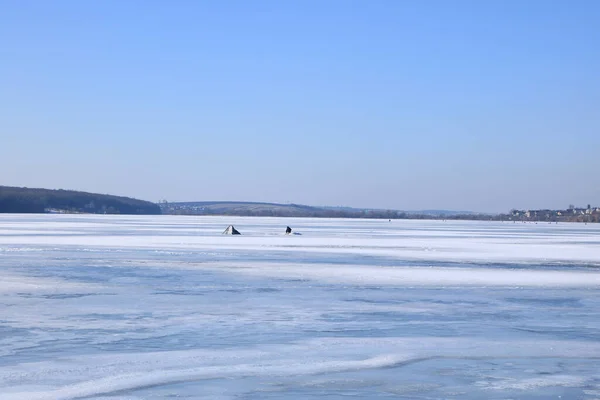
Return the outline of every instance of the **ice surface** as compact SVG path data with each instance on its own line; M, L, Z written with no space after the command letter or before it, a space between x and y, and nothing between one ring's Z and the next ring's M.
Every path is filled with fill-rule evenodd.
M182 398L232 399L376 398L544 399L557 398L598 399L600 386L600 226L575 224L520 224L492 222L403 221L145 216L0 215L0 399L100 399L123 400ZM222 236L221 231L231 223L242 232L241 236ZM303 235L283 235L287 225Z

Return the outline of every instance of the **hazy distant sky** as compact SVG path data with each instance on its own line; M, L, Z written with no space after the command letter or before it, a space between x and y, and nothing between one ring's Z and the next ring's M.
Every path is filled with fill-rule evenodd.
M239 200L404 209L436 208L502 212L511 208L565 207L570 203L600 205L600 1L514 0L483 1L415 0L132 1L44 1L4 0L0 4L0 185L74 189L131 196L154 201Z

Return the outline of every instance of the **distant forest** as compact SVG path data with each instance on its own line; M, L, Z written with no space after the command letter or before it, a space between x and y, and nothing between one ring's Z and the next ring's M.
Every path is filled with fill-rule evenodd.
M159 204L163 214L178 215L202 215L276 217L301 217L334 218L398 219L456 220L502 221L518 222L573 222L596 223L600 222L600 207L577 208L571 205L567 210L513 210L509 213L493 214L466 212L456 212L440 210L409 212L394 210L360 209L344 207L317 207L294 204L261 203L253 202L220 202L216 201L194 202L179 202L171 203L164 201Z
M108 214L161 214L160 208L157 204L132 198L75 191L61 189L57 190L0 186L0 213L37 213L58 212Z
M258 203L248 202L190 202L174 203L162 202L160 204L163 214L180 215L210 215L233 216L272 217L301 217L324 218L355 218L378 219L455 219L488 220L495 218L494 215L461 213L452 214L446 213L429 213L407 212L392 210L361 209L330 207L317 207L293 204Z

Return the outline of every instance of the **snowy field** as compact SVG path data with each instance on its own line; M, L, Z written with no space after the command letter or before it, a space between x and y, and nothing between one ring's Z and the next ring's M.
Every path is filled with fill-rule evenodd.
M490 399L600 399L600 225L482 222L402 221L150 216L0 215L0 400L131 399L307 399L311 398ZM242 232L241 236L220 235L230 223ZM282 235L287 224L302 235Z

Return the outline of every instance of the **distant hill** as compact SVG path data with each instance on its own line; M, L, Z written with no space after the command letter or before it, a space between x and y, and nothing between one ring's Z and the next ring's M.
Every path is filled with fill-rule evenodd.
M163 213L168 214L210 215L262 216L288 216L292 217L311 216L320 216L327 211L321 208L302 205L252 202L214 201L203 201L201 202L191 202L161 203L160 205Z
M399 213L404 213L412 215L444 216L465 215L470 215L481 214L476 212L468 211L439 210L393 210ZM339 206L324 206L320 208L331 210L339 210L353 212L362 212L367 210L372 211L382 211L382 209L366 209L349 207Z
M430 215L443 216L466 215L473 215L480 214L480 213L469 211L464 211L442 210L420 210L418 211L407 211L407 213L416 214Z
M171 203L165 202L160 204L163 214L200 215L219 215L252 216L299 217L359 218L378 218L389 219L408 218L412 219L427 218L436 218L473 215L473 219L476 219L475 214L468 212L456 212L441 210L417 211L410 212L395 210L371 209L365 209L346 207L321 207L292 204L249 202L215 201L203 201L199 202L179 202Z
M66 190L55 190L47 189L0 186L0 213L34 213L59 212L109 214L161 214L160 208L156 203L125 197Z

